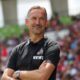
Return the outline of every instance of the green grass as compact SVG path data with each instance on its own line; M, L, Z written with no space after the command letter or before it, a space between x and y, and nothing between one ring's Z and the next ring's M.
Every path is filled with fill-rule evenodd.
M25 28L27 32L28 31L27 27L24 26L26 25L21 26L17 25L10 25L6 26L2 27L4 28L0 28L0 38L6 38L14 36L20 37L19 36L24 32Z
M65 25L69 25L73 23L72 19L70 18L72 17L66 16L61 16L60 18L60 22Z

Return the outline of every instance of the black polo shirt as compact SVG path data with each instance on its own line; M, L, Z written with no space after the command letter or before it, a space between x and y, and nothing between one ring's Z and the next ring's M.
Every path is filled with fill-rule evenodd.
M33 70L38 69L41 64L44 60L49 60L52 64L56 65L54 66L56 67L49 80L55 80L56 79L55 76L56 78L56 73L57 65L59 61L60 57L59 58L60 50L58 44L53 41L50 40L46 38L44 38L39 41L40 42L34 43L29 40L20 44L13 49L11 53L11 55L9 59L8 66L6 67L16 70Z

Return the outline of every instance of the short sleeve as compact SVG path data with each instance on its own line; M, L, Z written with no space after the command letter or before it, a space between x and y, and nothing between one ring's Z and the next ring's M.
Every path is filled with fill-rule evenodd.
M46 52L45 55L45 60L49 60L49 62L53 64L55 66L57 66L58 63L60 58L60 49L58 44L53 42L49 42L51 43L48 43L48 47Z
M12 69L15 70L16 70L16 66L17 58L17 48L13 48L10 54L11 54L8 61L7 67Z

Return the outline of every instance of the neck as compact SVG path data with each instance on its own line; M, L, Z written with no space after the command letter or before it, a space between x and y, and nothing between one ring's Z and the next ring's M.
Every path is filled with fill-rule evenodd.
M30 35L30 40L34 43L38 42L39 41L43 38L44 38L44 35Z

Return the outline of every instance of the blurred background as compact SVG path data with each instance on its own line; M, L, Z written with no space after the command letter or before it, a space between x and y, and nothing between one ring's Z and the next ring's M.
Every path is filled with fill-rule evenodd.
M45 36L47 36L55 41L59 44L61 49L60 56L61 58L58 65L57 71L56 80L80 80L80 0L0 0L0 79L3 72L6 67L7 61L9 57L11 49L20 43L21 42L25 41L28 37L28 29L26 25L25 27L25 21L27 13L30 8L35 5L39 5L46 8L48 16L48 28L46 32L45 31Z

